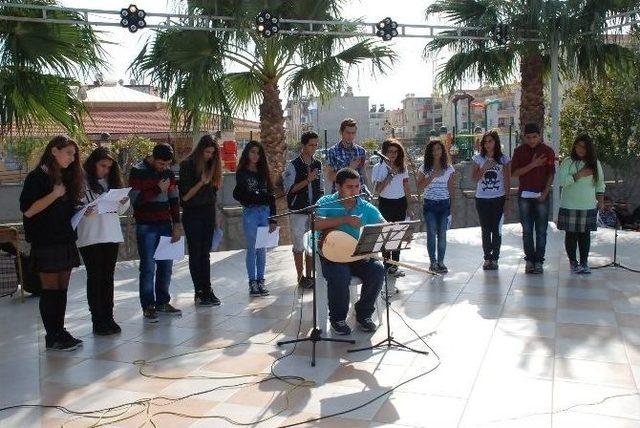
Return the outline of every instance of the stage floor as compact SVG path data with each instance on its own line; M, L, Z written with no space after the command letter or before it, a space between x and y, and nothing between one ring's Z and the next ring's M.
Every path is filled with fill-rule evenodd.
M45 352L37 299L4 298L0 300L0 407L21 404L60 405L81 413L134 402L138 404L101 414L105 419L84 419L52 409L24 408L0 412L2 427L89 426L94 423L129 427L140 426L150 417L157 427L232 426L230 420L265 427L284 426L361 407L342 415L304 425L334 427L422 426L439 428L465 426L510 427L640 427L640 275L615 268L598 270L589 276L570 275L563 247L563 234L550 227L545 274L536 276L524 275L519 225L506 225L500 270L483 272L479 228L450 230L446 262L452 272L441 278L410 271L395 284L401 291L393 300L393 308L405 319L391 312L391 326L396 339L424 351L427 347L407 326L415 330L434 351L427 356L396 350L346 354L351 345L318 343L316 368L310 368L310 344L277 348L275 341L297 336L300 308L290 247L279 247L268 253L267 285L273 294L266 298L249 299L242 251L214 253L212 264L213 286L223 305L216 308L195 308L186 259L174 265L171 302L184 311L181 318L163 318L155 325L144 324L139 306L137 262L118 263L115 313L123 334L106 338L93 336L86 300L84 269L74 271L69 295L67 330L85 340L82 349L67 353ZM608 230L594 234L591 265L609 262L614 233ZM640 268L638 235L631 233L620 236L619 261ZM412 263L426 265L425 237L420 235L402 260ZM374 336L354 331L357 347L381 340L387 331L383 325ZM302 336L310 329L310 291L304 292ZM268 380L271 366L276 374L303 377L315 385L299 385L300 380ZM144 378L132 362L142 359L152 361L143 371L165 378ZM385 395L387 390L422 374ZM276 359L293 350L293 354L274 363ZM134 418L112 422L138 413ZM220 419L195 419L216 416Z

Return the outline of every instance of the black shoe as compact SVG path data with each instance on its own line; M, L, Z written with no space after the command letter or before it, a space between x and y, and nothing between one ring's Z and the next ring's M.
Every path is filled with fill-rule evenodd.
M65 329L64 328L60 334L60 337L64 340L68 341L77 345L77 346L81 346L84 342L82 340L74 337Z
M112 333L113 334L117 334L121 333L122 329L121 328L115 321L112 317L107 320L107 324Z
M499 269L499 265L497 260L492 260L491 263L491 270L497 270Z
M438 263L438 273L448 273L448 268L442 263Z
M107 323L105 322L94 322L93 325L93 334L95 335L102 336L106 336L110 335L114 333Z
M265 284L264 279L257 281L257 288L260 294L260 296L267 296L271 293L265 288Z
M160 320L159 319L157 312L154 306L151 306L143 310L143 313L144 321L148 323L156 323Z
M536 262L535 264L534 262L534 268L533 273L536 274L542 274L544 270L543 265L544 264L540 262Z
M251 297L257 297L261 296L260 290L258 289L258 285L257 281L249 281L249 293Z
M213 304L213 306L220 306L221 304L221 303L220 299L216 297L214 293L211 291L209 294L209 296Z
M393 276L394 275L397 273L398 269L399 268L395 265L392 265L388 267L387 272L388 274Z
M46 345L46 350L57 351L72 351L78 348L80 344L70 340L67 336L62 333L60 333L51 338L48 334L45 339Z
M485 270L491 270L491 260L485 260L482 267L484 271Z
M205 307L211 307L213 306L213 302L210 295L206 293L196 293L194 297L194 301L196 306Z
M156 312L164 314L174 316L179 316L183 315L181 310L174 307L169 303L165 303L167 304L158 305L156 308Z
M359 320L358 321L358 325L360 329L361 330L365 332L374 332L377 330L377 326L372 320L370 317Z
M342 320L343 321L331 321L331 326L334 332L339 335L350 335L352 331L348 324L347 325L346 321Z

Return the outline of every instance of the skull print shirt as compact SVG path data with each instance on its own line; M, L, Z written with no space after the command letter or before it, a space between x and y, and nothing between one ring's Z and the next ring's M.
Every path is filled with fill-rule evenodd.
M504 173L505 166L509 164L510 160L507 156L503 155L498 163L493 167L487 170L477 183L476 193L476 197L485 199L494 198L505 196ZM478 154L472 157L472 161L481 168L488 159L485 157Z

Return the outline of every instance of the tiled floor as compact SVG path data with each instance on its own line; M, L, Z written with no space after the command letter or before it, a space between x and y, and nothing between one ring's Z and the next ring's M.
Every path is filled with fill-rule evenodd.
M294 273L289 246L276 249L268 254L268 286L273 294L268 298L250 299L246 290L243 251L213 253L214 289L224 304L217 308L195 308L186 260L175 265L171 290L174 304L185 312L181 318L164 318L156 325L143 325L138 300L136 262L127 262L117 265L116 318L124 328L121 336L93 338L84 290L85 274L81 268L73 273L66 327L85 341L83 348L70 353L45 353L37 299L0 299L0 407L22 404L60 405L77 412L96 411L84 418L54 409L20 408L0 412L1 427L61 426L136 426L183 427L233 426L233 421L260 426L382 427L391 426L458 427L640 427L640 275L617 269L595 270L592 276L572 276L568 271L562 244L563 235L550 227L547 270L543 276L524 275L519 225L506 226L500 271L483 272L478 228L450 231L447 261L452 273L436 278L409 271L396 285L402 292L393 300L392 327L396 339L425 351L425 341L435 351L426 356L395 350L347 354L348 344L318 343L316 368L310 368L311 345L277 347L275 341L296 337L301 303L293 285ZM611 231L601 231L593 238L592 265L608 262L613 240ZM619 261L640 267L637 259L639 234L620 237ZM408 263L425 264L424 235L402 257ZM372 337L357 331L353 336L361 346L382 339L387 331L384 326ZM302 336L310 329L310 292L304 292ZM336 415L328 420L308 422L320 416ZM287 380L271 380L271 372ZM143 368L138 360L148 360Z

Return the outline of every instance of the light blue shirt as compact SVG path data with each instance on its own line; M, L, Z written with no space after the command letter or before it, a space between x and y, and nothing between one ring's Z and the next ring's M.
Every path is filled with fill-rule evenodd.
M375 206L361 198L356 199L356 204L353 208L348 210L341 202L334 202L340 198L338 192L325 196L319 199L317 203L320 207L317 210L317 216L329 218L351 215L361 217L361 226L372 224L384 223L385 219L380 212ZM360 237L360 228L356 228L348 224L340 224L337 229L347 233L357 239Z

